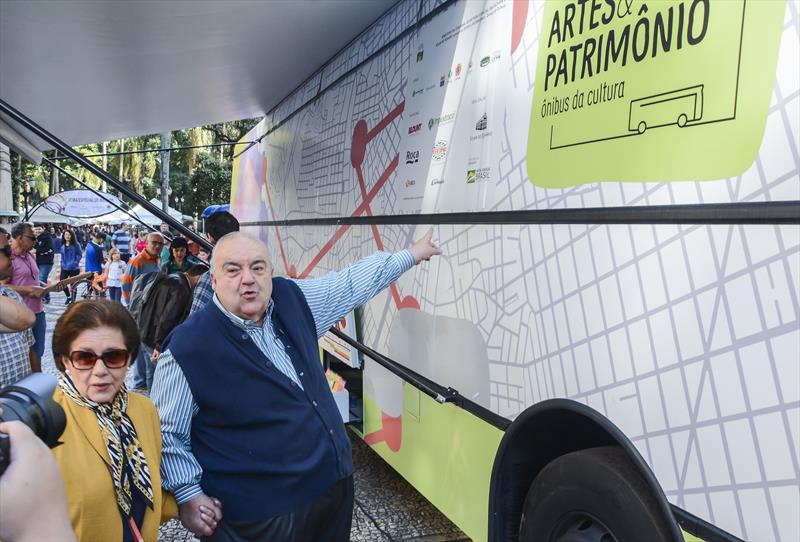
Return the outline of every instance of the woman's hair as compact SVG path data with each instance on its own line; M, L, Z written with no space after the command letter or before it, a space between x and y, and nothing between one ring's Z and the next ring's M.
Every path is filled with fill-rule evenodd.
M65 245L72 245L77 243L75 236L73 232L69 230L64 230L61 237L62 239L62 243ZM66 237L68 233L69 235L69 242Z
M108 258L110 262L115 254L118 255L120 254L118 249L114 248L111 248L108 253Z
M136 324L128 311L121 304L107 300L100 299L83 301L70 305L57 321L52 338L52 349L54 361L60 372L65 370L63 358L69 356L72 343L79 335L85 331L105 326L120 330L130 357L131 361L135 359L138 353L140 345L140 335Z

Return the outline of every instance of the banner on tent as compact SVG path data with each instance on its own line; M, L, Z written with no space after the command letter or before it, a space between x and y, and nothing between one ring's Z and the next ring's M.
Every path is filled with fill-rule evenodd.
M79 189L60 192L50 196L44 200L43 206L52 211L59 214L73 217L90 218L105 215L117 210L122 204L116 196L107 193L88 190Z

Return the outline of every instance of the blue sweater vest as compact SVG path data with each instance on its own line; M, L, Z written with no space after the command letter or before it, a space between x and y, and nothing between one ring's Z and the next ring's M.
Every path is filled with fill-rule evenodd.
M273 324L303 384L303 390L276 368L261 352L245 331L234 324L212 301L175 330L166 344L184 373L199 409L191 425L191 450L203 469L201 484L204 493L221 499L225 517L233 521L258 521L288 513L310 502L337 481L352 474L350 443L320 363L315 324L306 300L297 285L285 279L273 278Z

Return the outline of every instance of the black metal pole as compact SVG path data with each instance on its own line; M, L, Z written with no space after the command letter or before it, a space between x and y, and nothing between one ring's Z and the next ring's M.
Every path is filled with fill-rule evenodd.
M228 146L233 146L254 144L256 142L244 141L232 142L209 144L170 147L151 149L142 149L127 151L103 153L83 155L86 158L120 156L138 154L144 154L153 152L159 152L205 148L212 148ZM59 160L70 159L67 156L56 156L50 160Z
M57 149L98 177L104 180L110 185L154 215L171 226L177 231L207 250L211 250L212 246L206 239L184 226L182 222L175 219L170 215L152 204L128 186L122 183L75 151L68 145L0 98L0 110L25 128Z

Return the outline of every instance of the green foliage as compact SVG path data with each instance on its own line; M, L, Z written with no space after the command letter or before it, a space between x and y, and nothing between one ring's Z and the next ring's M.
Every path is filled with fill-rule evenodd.
M170 152L170 205L188 215L197 215L209 205L229 202L233 154L243 147L224 146L174 150ZM160 133L107 142L106 170L114 179L120 179L148 200L157 197L160 182L162 152L149 152L129 154L113 154L121 151L152 150L161 148ZM255 118L228 122L172 132L171 148L237 142L261 119ZM31 198L29 205L51 194L52 168L44 162L38 166L20 159L12 150L12 187L14 200L22 204L19 194L23 180L28 180L40 196ZM102 180L69 160L63 159L55 161L70 174L94 189L102 188ZM76 151L84 155L103 154L103 143L75 146ZM69 175L61 173L59 177L60 190L83 188L80 183L70 179ZM103 169L103 156L86 158ZM56 155L54 151L47 151L43 154L52 160ZM107 187L110 193L121 196L113 187Z
M193 174L188 179L188 184L184 189L184 214L200 214L205 207L213 204L228 203L230 196L232 163L227 160L221 160L214 154L202 154L198 158Z

